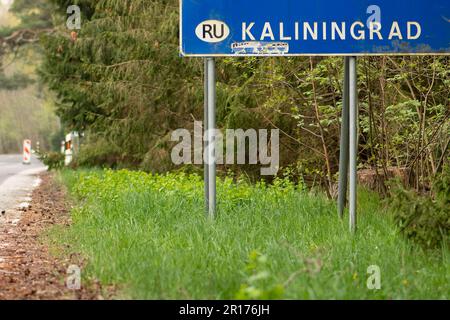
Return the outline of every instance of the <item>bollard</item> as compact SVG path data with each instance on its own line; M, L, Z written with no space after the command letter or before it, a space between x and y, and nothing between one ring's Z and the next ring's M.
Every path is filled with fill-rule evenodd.
M29 139L25 140L24 139L23 148L23 164L28 165L32 164L31 163L31 140L27 140Z
M65 166L69 166L72 161L73 156L72 139L72 134L68 134L67 136L66 134L65 151Z

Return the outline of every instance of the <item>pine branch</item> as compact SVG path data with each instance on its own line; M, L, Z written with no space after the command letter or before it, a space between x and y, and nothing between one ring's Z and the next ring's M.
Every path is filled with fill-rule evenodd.
M27 44L36 43L39 39L42 34L49 34L53 32L53 29L47 29L40 29L36 30L26 29L18 30L14 32L10 35L5 37L0 37L0 48L3 47L3 48L7 47L12 48Z

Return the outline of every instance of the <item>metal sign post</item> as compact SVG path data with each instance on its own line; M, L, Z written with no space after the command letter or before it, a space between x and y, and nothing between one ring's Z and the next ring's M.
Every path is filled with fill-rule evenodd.
M340 146L339 180L338 207L338 215L343 218L346 204L348 181L348 176L350 176L349 191L349 222L351 231L355 233L357 224L357 166L358 144L358 101L357 80L356 57L346 57L344 64L344 73L342 118Z
M349 126L349 174L350 177L349 182L349 205L350 229L352 232L356 232L357 204L357 166L358 144L358 107L357 80L356 57L349 57Z
M204 156L204 183L205 205L205 210L207 217L209 214L209 170L208 151L207 153L208 147L208 140L204 137L206 137L206 133L208 129L208 84L209 86L208 79L208 59L204 58L204 108L203 131L203 135L202 139L204 139L203 148L204 146L203 158Z
M207 138L208 144L207 153L208 175L208 216L213 219L215 217L216 209L216 157L215 153L216 143L215 138L216 116L216 85L215 62L214 58L207 58L207 107L208 118L207 125Z
M344 66L343 96L342 107L342 121L341 126L340 149L339 172L338 199L338 213L341 218L343 218L347 198L348 176L349 147L349 57L345 57Z

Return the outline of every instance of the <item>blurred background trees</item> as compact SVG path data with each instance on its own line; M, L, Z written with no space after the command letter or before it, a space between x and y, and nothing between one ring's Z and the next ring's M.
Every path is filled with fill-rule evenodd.
M39 37L41 33L50 31L52 27L51 12L51 5L45 0L3 0L0 4L0 153L21 153L23 139L31 139L35 148L38 141L42 149L47 150L54 148L58 145L61 135L59 121L54 112L52 97L38 80L36 70L41 57L41 52L39 44Z

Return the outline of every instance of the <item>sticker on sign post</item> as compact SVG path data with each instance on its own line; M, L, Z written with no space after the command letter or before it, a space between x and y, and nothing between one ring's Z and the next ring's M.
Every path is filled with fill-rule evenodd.
M313 1L299 0L248 0L244 1L228 0L180 0L181 5L180 38L181 55L186 56L286 56L309 55L343 55L347 56L370 55L399 55L412 54L435 55L450 53L450 6L448 0L418 1L403 0L389 1L383 0L374 5L372 1L360 0L317 0Z

